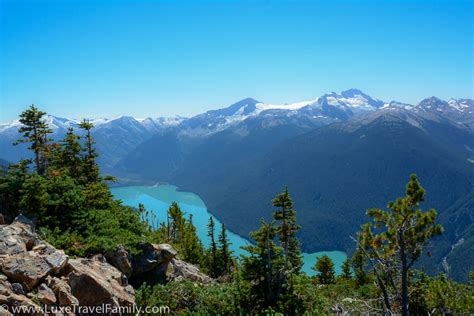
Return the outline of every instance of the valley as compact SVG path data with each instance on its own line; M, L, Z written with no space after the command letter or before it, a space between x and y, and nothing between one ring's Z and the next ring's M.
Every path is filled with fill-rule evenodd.
M180 207L184 212L186 217L192 216L193 222L196 227L198 236L206 249L210 247L209 241L207 224L211 215L207 210L206 206L202 200L196 195L192 193L179 191L176 186L168 185L155 185L153 186L140 186L118 187L112 188L111 191L115 198L120 200L126 205L137 208L141 202L151 212L146 219L155 227L159 227L160 223L166 222L167 210L172 202L177 202ZM346 257L344 253L340 251L323 251L312 253L302 253L303 259L303 264L302 271L311 276L316 274L312 268L315 264L316 258L325 255L329 256L333 260L337 274L341 274L341 266ZM250 236L246 237L240 236L228 230L228 236L230 245L230 249L237 258L244 254L248 254L242 247L248 245ZM214 217L214 221L217 227L221 227L221 222Z
M467 280L466 271L474 268L471 263L463 264L462 251L470 251L473 243L472 194L474 179L474 128L474 101L467 99L452 99L447 102L434 97L427 98L414 105L393 101L387 102L376 99L357 89L352 89L337 93L331 93L309 101L286 104L267 104L248 97L225 108L209 111L190 118L178 117L137 119L125 116L114 119L97 119L92 121L96 126L93 132L99 155L99 163L105 173L118 177L122 185L152 184L157 182L174 184L184 191L193 192L206 201L207 210L238 235L245 236L258 227L258 220L262 217L269 220L273 211L270 200L287 185L291 192L302 228L299 234L304 252L311 253L329 250L337 250L351 254L355 247L351 238L361 224L367 221L366 210L372 207L385 207L389 201L400 195L407 176L415 171L428 192L426 208L433 207L439 212L441 223L451 230L434 241L431 259L423 258L422 263L432 273L443 271L443 260L452 268L448 273L459 280ZM12 147L11 143L18 137L18 122L0 123L0 158L13 162L27 156L25 146ZM53 138L58 139L71 127L76 128L78 121L49 116L48 120L53 129ZM465 241L461 247L450 250L462 237Z

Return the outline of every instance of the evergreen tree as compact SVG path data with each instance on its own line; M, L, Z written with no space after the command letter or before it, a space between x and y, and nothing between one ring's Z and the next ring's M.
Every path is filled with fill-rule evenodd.
M200 264L204 262L203 257L204 249L200 240L197 234L196 228L193 223L192 215L190 213L188 221L184 218L184 213L176 202L172 202L167 213L168 214L166 223L163 223L154 236L164 236L166 241L176 247L182 259L191 263ZM147 212L145 210L145 216L148 216Z
M94 126L89 120L84 119L79 125L79 126L83 131L85 133L84 137L85 141L85 145L83 158L84 162L84 174L87 183L94 183L99 181L99 170L98 166L96 162L97 155L96 150L94 147L95 142L93 139L91 132Z
M347 280L352 279L352 263L350 259L351 258L346 258L343 263L341 268L342 272L341 276L342 278Z
M34 155L35 168L38 175L44 175L46 171L48 150L48 142L52 140L47 136L52 133L52 131L44 120L46 113L39 110L33 105L29 106L31 107L20 114L20 122L22 125L19 129L19 133L22 133L23 138L18 140L15 144L22 143L30 143L29 149L33 151Z
M79 179L82 175L82 168L83 164L80 156L82 148L80 142L79 143L80 136L74 134L73 128L69 128L63 140L60 145L60 152L59 163L63 168L67 170L68 174L75 179Z
M210 246L209 253L210 251L209 264L209 271L211 276L213 277L217 277L219 273L218 260L218 252L217 245L216 243L214 234L215 230L215 226L214 221L212 215L209 219L208 228L208 236L210 240Z
M252 297L261 308L265 308L271 306L275 306L279 298L283 288L283 280L282 271L284 267L283 252L281 248L274 241L277 233L274 222L267 223L261 218L261 226L259 230L251 233L251 237L255 240L255 245L251 245L243 247L251 256L243 256L242 269L242 275L243 279L251 283L251 293Z
M11 164L8 169L7 173L0 177L0 212L11 220L19 214L20 208L19 204L21 199L21 189L26 180L29 176L29 172L28 167L31 163L31 160L22 160L17 164Z
M385 304L388 311L393 312L393 306L401 306L401 315L408 315L409 298L408 293L408 277L410 269L420 256L424 246L429 239L442 233L443 227L435 223L437 214L434 208L424 212L419 208L420 203L424 201L425 191L418 181L416 175L412 174L406 188L406 195L388 204L389 211L378 209L371 209L366 213L374 220L362 226L361 230L358 235L358 251L368 259L371 264L379 286L383 294ZM397 304L393 304L390 291L394 292Z
M296 235L300 227L296 222L296 212L293 208L293 203L288 191L287 187L283 192L279 194L272 200L273 206L278 208L273 214L274 219L278 222L277 229L280 242L284 252L284 265L285 273L295 272L298 273L302 266L302 260L299 242Z
M362 254L362 252L358 251L356 251L353 256L351 262L352 260L352 266L354 273L356 284L357 286L361 286L368 283L369 281L369 277L366 270L366 259Z
M180 253L184 261L195 264L200 264L203 260L202 256L204 251L202 244L197 234L196 228L193 223L193 218L191 213L188 220L185 224L181 242L178 246L181 250Z
M323 256L317 258L316 264L313 268L317 273L318 271L317 279L320 284L331 284L335 283L335 277L334 264L332 260L327 255L323 255Z
M227 238L227 233L224 222L221 225L221 230L219 236L219 250L221 257L221 265L220 270L222 274L229 274L231 270L232 260L232 254L229 248L230 244Z
M172 203L168 210L168 222L167 226L168 236L168 241L178 243L182 241L184 236L183 235L185 227L185 221L184 214L176 202L172 202Z
M47 217L48 209L48 205L50 201L50 197L48 191L48 181L43 177L37 174L29 174L25 179L25 180L22 184L20 191L21 192L19 206L21 212L33 220L41 219L42 218L44 222L48 222L44 218Z

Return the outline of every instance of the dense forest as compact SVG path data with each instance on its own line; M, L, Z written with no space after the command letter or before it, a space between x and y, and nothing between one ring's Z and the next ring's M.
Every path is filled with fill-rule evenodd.
M89 257L115 249L121 246L131 253L141 253L140 244L144 242L172 244L181 259L197 266L214 280L209 285L186 281L171 281L148 278L137 278L129 280L136 290L136 303L143 306L166 305L175 313L226 314L241 314L280 313L284 315L350 313L437 315L474 313L474 272L469 284L456 283L443 275L428 275L414 266L433 237L443 234L443 227L437 223L437 214L434 209L422 210L419 204L424 201L425 191L415 175L410 175L406 186L405 195L389 203L387 209L371 209L367 211L367 221L353 238L355 252L343 263L341 275L336 275L334 264L328 256L322 256L313 264L317 275L312 278L301 271L302 260L298 233L301 229L289 190L285 188L268 204L274 208L273 217L270 221L261 220L259 228L250 234L254 243L246 247L247 255L236 258L230 250L225 224L218 228L211 217L208 226L209 249L205 249L196 232L192 217L188 217L176 202L169 206L167 222L157 222L143 204L137 209L125 206L113 199L107 183L116 179L101 174L96 161L98 157L91 132L94 126L86 119L79 125L80 131L70 129L62 141L54 142L50 139L51 130L44 121L45 113L32 106L20 114L22 138L17 143L27 143L34 157L2 169L0 180L0 212L8 223L21 213L35 222L42 237L56 247L65 250L68 255Z

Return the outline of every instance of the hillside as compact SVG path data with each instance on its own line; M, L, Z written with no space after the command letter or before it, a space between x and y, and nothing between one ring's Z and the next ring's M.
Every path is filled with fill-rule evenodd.
M233 231L245 236L256 227L257 220L261 217L269 218L272 211L263 201L270 199L280 188L286 185L295 192L296 208L305 224L300 235L304 251L315 251L339 249L351 252L354 246L350 238L366 219L365 211L370 207L384 207L401 192L406 175L416 172L427 188L429 193L425 207L433 207L437 209L444 223L448 223L446 213L454 212L453 204L465 198L473 186L473 165L469 160L472 154L469 148L474 148L473 132L467 127L455 124L447 118L432 112L407 110L398 106L384 109L356 120L326 125L312 130L308 127L284 122L268 126L263 118L248 119L238 125L195 142L185 141L177 135L153 138L138 147L120 166L146 179L158 179L172 183L200 195L205 201L211 212L228 224ZM446 252L446 247L434 247L433 256L439 260L428 267L430 271L439 271ZM451 235L443 241L450 247L458 241ZM465 273L459 272L457 278L465 278ZM473 268L469 265L463 271Z

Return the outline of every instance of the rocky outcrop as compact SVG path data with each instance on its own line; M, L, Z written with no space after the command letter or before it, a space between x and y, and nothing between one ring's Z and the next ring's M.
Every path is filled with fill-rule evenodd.
M0 315L10 315L13 306L22 306L31 308L40 316L42 307L59 307L75 305L88 307L108 305L112 308L130 306L135 304L133 287L127 283L131 280L140 280L135 284L140 285L144 280L148 283L159 282L189 280L193 282L206 284L212 282L211 278L199 271L197 267L179 259L177 251L168 244L160 244L142 243L138 245L139 254L133 256L127 252L124 247L118 246L116 250L103 254L98 254L91 258L83 258L71 259L64 252L41 240L35 232L33 223L23 216L19 216L11 225L0 225L0 306ZM7 306L10 311L5 310Z
M153 244L145 243L140 245L141 254L134 257L133 260L133 267L132 280L138 279L138 283L145 282L149 283L176 281L181 281L186 280L198 283L207 284L212 282L212 279L208 276L202 273L196 266L179 259L177 251L168 244Z
M34 230L33 223L24 217L18 217L11 225L0 225L0 304L4 310L6 306L12 310L13 306L23 306L33 308L40 313L40 306L68 306L72 305L89 306L96 306L108 304L114 307L134 305L134 289L127 284L127 277L113 266L104 261L93 259L71 259L62 251L39 239ZM0 311L0 316L8 313L5 311Z

